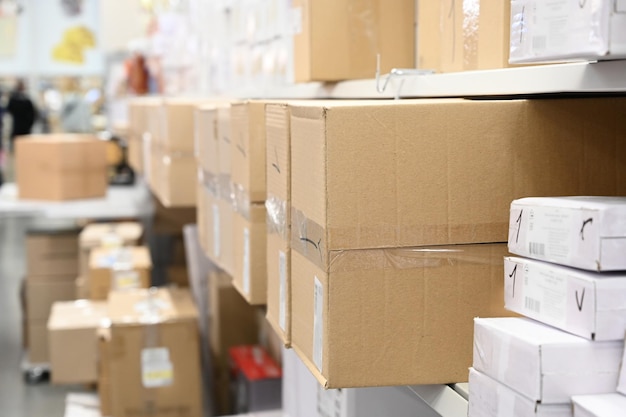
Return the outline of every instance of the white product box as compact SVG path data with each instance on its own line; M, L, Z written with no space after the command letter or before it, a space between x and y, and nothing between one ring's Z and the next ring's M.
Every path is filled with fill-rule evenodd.
M283 347L282 353L283 371L282 397L284 417L317 417L317 388L319 384L316 379L297 355L293 349L287 349Z
M560 404L569 402L572 395L597 394L615 392L624 344L622 341L593 342L526 318L496 318L484 319L476 318L474 324L474 345L473 368L493 378L532 400L544 404Z
M511 202L508 247L510 252L518 255L588 270L607 271L626 270L626 197L537 197L519 199Z
M613 417L626 415L626 397L618 393L612 393L610 394L574 396L572 399L574 413L574 417Z
M626 57L626 2L622 0L590 0L582 1L560 0L511 0L510 63L549 62L571 60L595 60L622 59Z
M529 259L514 257L506 257L504 263L505 308L544 323L591 340L603 341L612 340L623 340L626 333L626 272L610 273L590 272Z
M480 372L470 367L469 380L470 390L469 394L468 417L572 417L571 403L561 404L539 404L513 390Z

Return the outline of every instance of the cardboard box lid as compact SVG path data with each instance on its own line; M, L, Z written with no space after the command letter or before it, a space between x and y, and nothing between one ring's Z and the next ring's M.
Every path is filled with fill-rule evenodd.
M153 288L149 289L140 289L124 291L115 291L110 293L108 304L110 318L113 325L130 325L196 320L198 316L198 312L188 289L170 288Z
M569 401L569 397L576 394L609 392L617 387L618 371L623 351L623 341L593 342L526 318L475 318L473 367L534 400L547 404L561 403Z
M607 394L587 395L573 396L572 400L575 417L613 417L623 415L626 408L626 396L616 393L609 393Z
M509 309L554 326L587 338L593 338L597 335L597 340L623 340L626 329L626 272L606 272L601 274L520 257L505 257L505 306Z
M67 330L85 328L90 328L105 327L109 324L108 315L108 311L106 302L83 300L65 302L56 302L53 304L48 322L48 330Z
M511 204L511 208L522 207L536 207L559 208L572 209L584 211L594 211L598 212L598 216L594 220L597 224L592 226L599 228L599 236L604 237L626 237L626 197L575 196L569 197L530 197L514 200Z
M118 265L124 266L128 265L138 269L148 269L152 267L152 262L149 250L146 246L129 246L120 248L107 248L101 247L95 248L91 251L89 259L89 265L90 269L111 269Z
M103 241L107 236L111 234L119 237L124 245L138 241L143 233L143 226L137 222L122 222L118 223L95 223L87 225L79 235L79 240L81 248L92 248L98 246L108 246Z

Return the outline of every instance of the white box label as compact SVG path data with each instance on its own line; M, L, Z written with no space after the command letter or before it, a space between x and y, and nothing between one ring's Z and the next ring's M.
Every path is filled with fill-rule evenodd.
M314 328L313 341L313 360L319 371L322 372L323 346L323 287L316 275L314 278L314 317L313 324Z
M279 251L278 261L279 263L279 323L280 327L284 332L286 329L286 302L287 270L286 253L282 251Z
M565 261L570 257L570 243L575 226L574 215L571 210L560 210L548 209L541 207L530 208L527 230L527 249L530 255L540 258L547 258Z
M139 288L140 286L140 280L138 271L134 270L113 270L113 288L116 290L125 290Z
M172 385L173 381L173 366L170 360L168 348L161 347L163 348L146 348L141 351L142 379L143 386L146 388L164 387Z
M250 295L250 234L248 228L244 228L243 233L243 290L245 294Z
M552 324L558 326L565 326L566 322L567 304L567 277L554 270L541 268L537 268L531 265L524 265L524 288L523 295L524 311L538 315L540 317L544 317Z
M216 258L220 257L221 250L220 243L220 213L218 205L214 203L212 206L213 214L213 236L214 254Z

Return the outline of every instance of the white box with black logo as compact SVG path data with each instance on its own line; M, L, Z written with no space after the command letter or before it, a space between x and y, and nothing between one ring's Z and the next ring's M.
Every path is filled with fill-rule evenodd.
M512 202L510 209L510 215L508 245L509 251L514 254L568 266L595 271L626 271L626 197L537 197L520 199Z
M506 257L504 270L505 308L528 317L591 340L605 341L610 340L623 340L626 333L626 272L618 272L602 273L585 271L534 260L515 257Z

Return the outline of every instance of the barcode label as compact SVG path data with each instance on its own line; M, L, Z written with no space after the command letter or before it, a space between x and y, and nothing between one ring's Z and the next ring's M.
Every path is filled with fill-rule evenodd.
M541 313L541 305L540 301L529 297L525 297L525 308L536 313Z
M138 271L134 270L114 270L113 273L113 289L118 290L125 290L139 288L140 286L140 279Z
M545 256L545 245L544 243L534 242L529 242L529 253L532 255Z
M146 348L141 351L142 379L143 386L146 388L164 387L172 385L173 381L173 366L170 360L169 351L167 348Z
M546 36L534 36L532 39L532 46L534 50L538 51L545 50L547 45L547 40Z

